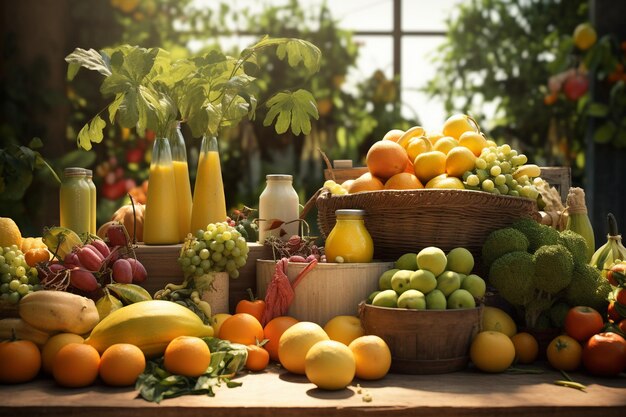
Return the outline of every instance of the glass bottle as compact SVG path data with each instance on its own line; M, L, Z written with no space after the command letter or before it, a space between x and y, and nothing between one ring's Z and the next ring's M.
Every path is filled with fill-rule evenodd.
M91 195L90 188L85 177L85 170L82 168L71 167L64 170L64 178L60 188L60 225L70 229L77 233L89 233L91 222L91 209L90 211Z
M291 175L274 174L266 175L266 187L259 197L259 227L258 238L260 243L263 243L268 236L280 236L281 227L287 233L282 236L286 239L293 235L297 235L299 230L299 197L292 185L293 179ZM269 221L273 219L280 220L284 222L280 227L272 230L266 230L270 225Z
M335 211L336 217L336 223L326 239L325 246L325 254L328 262L335 262L358 263L371 262L373 258L374 247L372 239L364 224L364 219L365 211L353 209L341 209ZM336 258L341 257L341 260Z
M85 177L90 189L90 233L95 235L97 231L97 194L96 187L93 181L93 171L89 169L85 169Z
M191 221L192 201L192 197L190 183L186 149L184 140L179 123L178 123L169 138L172 156L172 160L176 184L176 194L178 205L178 210L180 241L182 242L191 230L190 225Z
M217 140L214 136L209 137L205 136L202 140L194 189L193 198L191 220L191 231L194 232L200 229L205 230L208 224L227 221L226 207L225 198Z
M180 242L178 207L176 196L176 184L169 141L162 137L157 137L154 143L149 175L149 183L144 220L144 243L149 244L175 244Z

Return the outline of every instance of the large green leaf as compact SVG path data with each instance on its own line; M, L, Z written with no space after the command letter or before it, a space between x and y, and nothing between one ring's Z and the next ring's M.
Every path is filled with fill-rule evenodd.
M617 128L615 124L610 120L599 127L594 133L593 138L596 143L605 144L610 142L613 138L616 132Z
M316 107L315 100L309 91L300 89L295 92L284 92L278 93L268 100L267 105L269 109L263 123L264 126L270 126L276 118L275 131L280 134L287 132L290 126L292 131L295 135L299 135L300 133L309 134L311 129L310 117L318 119L319 115Z
M125 94L117 112L118 116L118 121L121 126L128 128L132 128L136 126L139 119L139 113L137 99L137 92L134 90L130 90Z
M72 53L68 55L64 60L69 63L67 76L68 80L72 80L78 72L80 67L84 67L88 69L97 71L101 74L105 76L111 75L111 70L103 55L94 49L85 50L77 47Z
M132 80L125 75L117 73L115 73L104 79L101 85L100 90L104 97L115 95L126 92L132 88L134 88Z
M90 150L92 147L92 142L96 143L100 143L103 138L103 130L107 123L97 114L92 120L81 129L79 133L77 138L78 146L86 150Z

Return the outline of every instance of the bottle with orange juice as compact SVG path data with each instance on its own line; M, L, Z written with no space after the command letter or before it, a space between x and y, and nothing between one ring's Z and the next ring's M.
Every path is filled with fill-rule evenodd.
M365 226L364 221L365 211L358 209L340 209L335 211L336 217L336 223L327 238L324 245L326 258L330 262L363 263L371 262L373 258L374 246L372 238Z
M179 122L170 134L169 138L172 156L172 160L176 185L176 197L178 205L179 233L181 242L185 240L186 235L191 232L191 226L192 196L190 183L186 149L184 140Z
M207 225L211 223L224 222L227 216L225 198L217 140L215 136L205 137L202 140L194 189L192 206L191 221L191 231L194 232L200 229L206 229Z
M171 151L168 139L164 137L157 137L154 143L149 175L149 185L145 210L144 225L144 243L149 244L177 244L180 240L178 206L175 174Z

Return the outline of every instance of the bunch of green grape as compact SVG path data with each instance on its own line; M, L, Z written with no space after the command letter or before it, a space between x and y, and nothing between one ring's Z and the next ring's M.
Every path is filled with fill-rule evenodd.
M511 148L508 144L499 146L492 146L484 148L475 162L475 168L471 171L467 171L463 176L463 181L465 188L473 190L480 190L496 194L515 196L520 196L536 200L539 196L539 192L534 183L534 179L540 176L540 168L533 164L527 164L528 158L524 155Z
M210 272L228 272L231 278L239 278L239 269L246 264L249 250L246 240L237 230L226 222L210 223L205 230L198 230L192 238L187 239L183 245L178 261L182 268L185 277L201 276Z
M36 291L41 289L38 273L36 268L28 266L24 259L24 255L15 244L9 247L0 248L0 301L17 304L22 297L31 292Z

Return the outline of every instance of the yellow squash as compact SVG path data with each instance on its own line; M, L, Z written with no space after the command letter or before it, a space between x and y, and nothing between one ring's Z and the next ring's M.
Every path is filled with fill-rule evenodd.
M148 358L161 355L171 340L179 336L193 336L202 337L213 336L213 327L205 325L199 317L192 311L174 302L159 300L148 300L129 305L112 312L95 327L85 342L95 348L101 353L110 346L117 343L129 343L138 346Z

